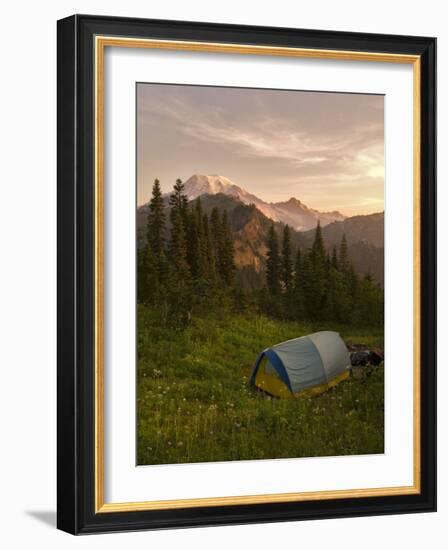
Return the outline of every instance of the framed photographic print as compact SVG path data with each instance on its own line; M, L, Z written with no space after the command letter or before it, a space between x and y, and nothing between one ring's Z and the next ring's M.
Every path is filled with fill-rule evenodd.
M427 38L74 15L58 22L58 527L72 534L432 511L436 508L435 241L435 39Z

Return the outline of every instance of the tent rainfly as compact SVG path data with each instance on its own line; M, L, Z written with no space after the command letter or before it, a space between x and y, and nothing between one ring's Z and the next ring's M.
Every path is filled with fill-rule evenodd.
M349 376L350 356L344 342L338 333L330 331L323 331L283 342L266 349L260 354L255 364L251 378L249 383L276 397L289 397L299 395L303 393L314 395L324 392Z

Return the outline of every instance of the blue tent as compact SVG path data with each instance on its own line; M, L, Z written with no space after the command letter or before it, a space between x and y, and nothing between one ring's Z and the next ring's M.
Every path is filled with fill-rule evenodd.
M344 342L338 333L330 331L322 331L280 343L264 350L259 356L254 367L250 382L255 386L275 396L285 397L302 393L306 391L315 394L325 391L349 376L350 356Z

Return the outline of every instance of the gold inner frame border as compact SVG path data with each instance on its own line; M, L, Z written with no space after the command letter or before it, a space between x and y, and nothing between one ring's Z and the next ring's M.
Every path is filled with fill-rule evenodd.
M420 234L421 230L420 209L420 159L421 155L420 132L421 102L420 98L421 80L421 56L384 53L269 46L258 46L247 44L233 44L206 42L129 38L110 36L96 36L94 44L95 74L95 172L94 176L95 186L95 321L95 355L94 359L95 381L95 458L94 462L95 492L95 513L102 513L173 509L214 506L307 501L420 494L421 481L420 368L420 271ZM414 340L413 359L413 456L414 460L413 485L390 487L237 496L132 502L108 503L104 501L104 283L104 59L106 47L143 48L150 49L278 56L320 59L398 63L413 64L413 238L414 242L413 255Z

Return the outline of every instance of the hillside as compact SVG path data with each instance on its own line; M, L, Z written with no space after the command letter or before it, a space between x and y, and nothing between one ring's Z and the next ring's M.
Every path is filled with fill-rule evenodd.
M384 374L383 367L377 368L370 376L352 377L318 398L268 399L248 386L254 362L260 351L274 343L311 333L316 327L296 322L278 321L265 316L249 314L228 315L221 311L197 318L186 330L176 333L175 339L146 306L138 306L138 324L139 328L137 386L139 399L137 464L157 464L233 460L381 453L384 449ZM336 325L332 327L347 341L383 347L382 332L365 331Z
M235 262L238 269L237 280L245 289L261 288L265 283L266 255L267 250L266 241L268 231L273 222L258 209L254 204L246 205L237 198L223 193L200 195L203 210L209 215L215 206L221 210L227 210L231 226L234 232ZM325 245L330 249L334 246L338 247L345 231L348 244L348 251L356 270L361 274L369 272L382 286L384 279L384 232L383 227L384 213L379 213L365 216L358 216L329 224L322 228ZM314 236L314 229L306 232L291 230L291 242L294 249L305 249L311 246ZM137 218L137 225L140 239L144 239L144 232L149 208L145 205L138 209ZM284 223L274 222L278 234L281 239ZM169 215L167 215L167 228L169 231Z
M251 287L255 280L257 286L262 286L264 282L266 251L266 236L272 221L268 218L253 205L249 206L243 205L238 201L222 194L201 196L201 201L205 212L210 213L215 206L228 211L232 228L235 232L235 259L238 268L244 271L244 276L240 275L241 279L249 278ZM377 213L370 215L352 217L340 222L336 222L326 225L322 230L325 246L330 249L334 246L339 247L343 234L345 233L348 245L348 251L356 270L362 274L371 273L375 280L383 286L384 278L384 213ZM291 241L294 249L298 248L305 249L311 247L314 237L315 229L305 232L291 231ZM284 224L276 222L275 226L280 239ZM255 276L254 272L260 276Z
M334 222L322 228L322 232L325 243L327 247L339 246L344 233L348 244L349 254L356 270L361 273L365 273L369 272L377 282L384 286L384 212L367 215L361 215L348 218L341 222ZM314 231L309 231L301 234L302 242L304 247L311 246L314 236Z
M348 243L363 242L374 246L378 248L384 248L384 212L367 215L360 215L351 217L341 221L333 222L323 227L322 232L324 240L329 246L338 245L340 242L343 234L345 234ZM302 233L306 243L311 243L314 236L314 231L309 231Z

